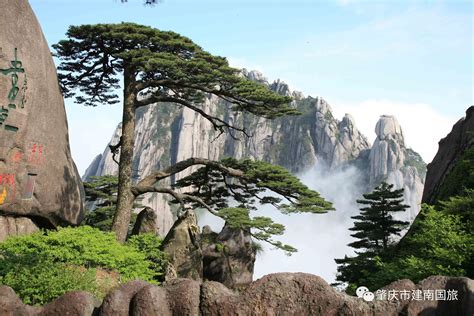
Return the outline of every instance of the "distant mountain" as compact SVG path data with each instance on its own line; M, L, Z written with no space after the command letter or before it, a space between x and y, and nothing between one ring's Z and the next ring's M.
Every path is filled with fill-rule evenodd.
M391 116L382 116L377 124L376 130L377 136L372 148L365 136L357 129L353 118L347 113L341 120L335 119L328 103L320 97L305 97L302 93L290 90L287 84L279 80L269 83L259 72L243 70L243 74L250 79L263 83L275 92L295 98L292 105L304 114L297 116L285 117L272 120L263 119L250 114L234 114L223 101L211 96L207 97L202 105L202 109L234 125L245 128L252 137L248 138L243 135L218 134L209 122L191 110L166 103L141 109L137 116L135 140L134 179L138 180L149 174L152 170L165 167L190 157L202 157L216 160L227 156L263 160L285 167L294 173L301 173L316 165L323 165L329 171L355 165L365 176L364 184L368 192L383 179L405 188L406 202L412 207L406 215L406 219L414 219L419 209L426 165L418 154L405 146L402 130L396 119ZM112 159L111 153L107 146L103 153L97 156L85 172L83 179L95 176L118 173L118 166ZM150 194L143 203L157 210L161 224L161 233L165 234L174 222L171 209L163 196ZM119 123L110 143L115 145L120 137L121 126ZM178 175L182 178L193 170L189 170Z

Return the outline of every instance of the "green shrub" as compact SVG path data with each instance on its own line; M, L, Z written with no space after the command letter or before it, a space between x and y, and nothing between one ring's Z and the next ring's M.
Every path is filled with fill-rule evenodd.
M99 291L99 287L96 281L96 270L83 268L49 260L45 258L34 258L31 256L22 256L8 262L2 262L2 276L0 276L0 283L12 287L25 304L36 305L42 305L47 303L69 291L76 290L82 290L90 292L99 297L105 296Z
M161 250L162 239L151 233L146 233L148 234L143 234L131 236L126 244L145 254L146 258L149 263L149 267L155 274L153 278L155 280L161 280L167 261L166 253Z
M474 239L471 233L466 230L466 225L462 221L460 216L456 214L450 214L448 208L441 211L435 210L433 206L423 205L419 216L413 225L411 234L405 237L402 249L392 249L382 254L383 258L377 256L374 261L375 266L373 270L360 273L358 283L351 284L353 289L362 284L374 290L399 279L409 279L416 283L431 275L462 276L472 277L468 269L472 264L472 251L474 247Z
M162 266L165 261L163 253L159 249L161 240L154 236L138 236L131 239L127 244L123 245L117 242L113 233L103 231L87 226L82 226L75 228L60 228L56 231L37 232L31 235L10 237L4 242L0 244L0 282L13 288L26 303L33 304L44 304L68 291L75 290L86 290L100 296L109 288L108 284L124 282L135 279L140 279L155 283L162 274ZM100 278L97 274L98 271L102 272Z

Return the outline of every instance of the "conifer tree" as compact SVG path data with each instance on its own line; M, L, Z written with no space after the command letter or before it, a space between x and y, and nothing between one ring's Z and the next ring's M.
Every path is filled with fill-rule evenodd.
M117 203L118 177L114 176L106 175L104 176L92 177L83 183L85 191L85 198L87 210L84 219L81 224L97 228L103 231L111 231L112 223ZM129 231L132 228L136 215L132 214L131 222L129 226ZM140 204L135 204L134 207L140 207Z
M331 204L320 197L317 192L311 191L288 172L284 174L287 180L281 179L280 183L269 181L258 184L259 179L274 173L282 175L278 168L267 164L247 169L247 165L242 163L218 162L200 158L190 158L148 175L137 183L132 183L132 162L134 149L135 113L142 106L158 106L162 103L169 103L192 110L210 122L219 135L225 132L248 135L244 129L233 125L221 117L207 113L201 105L207 95L217 97L233 111L249 113L269 119L299 113L289 105L291 98L276 94L262 84L251 81L241 75L239 70L229 66L225 58L211 55L187 38L175 33L162 31L149 27L130 23L71 26L67 33L68 39L54 45L55 55L59 60L58 75L63 93L67 97L75 96L77 103L93 106L123 102L122 134L119 143L111 147L112 151L120 153L117 205L112 226L120 242L125 240L135 199L142 194L153 192L171 195L185 208L188 203L198 203L206 209L213 210L199 196L178 193L174 188L160 186L160 181L167 179L192 166L201 165L221 174L221 182L227 178L239 179L245 183L277 192L298 208L287 207L285 211L322 213L332 208ZM280 232L269 219L252 224L260 227L265 236ZM117 91L121 87L124 99L119 98Z
M409 206L403 204L403 189L394 189L394 185L383 182L371 192L363 195L364 199L357 200L357 203L367 206L361 208L360 214L352 217L355 221L353 227L348 230L356 232L350 236L359 239L347 245L355 249L356 256L339 259L335 259L336 263L339 264L337 278L338 281L353 283L360 279L361 275L373 269L375 264L373 259L388 249L394 236L400 236L400 232L410 224L404 221L400 221L393 218L392 214L405 211Z

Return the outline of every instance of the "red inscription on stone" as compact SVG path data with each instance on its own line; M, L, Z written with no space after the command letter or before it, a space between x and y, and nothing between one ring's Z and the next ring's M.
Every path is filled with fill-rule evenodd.
M13 155L12 159L14 163L16 163L20 162L22 157L22 153L20 152L15 152Z
M0 174L0 186L4 186L3 187L2 195L3 193L5 195L4 199L6 198L7 192L7 191L11 193L12 194L8 194L8 197L11 197L12 200L14 200L16 195L15 174Z
M43 144L33 143L30 148L30 149L28 157L28 163L34 165L39 165L43 164L44 160L45 147Z

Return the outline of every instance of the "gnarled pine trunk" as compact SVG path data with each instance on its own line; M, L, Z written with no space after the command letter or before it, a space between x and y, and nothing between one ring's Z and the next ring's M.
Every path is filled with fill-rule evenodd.
M135 198L131 190L132 184L132 167L134 147L135 113L135 100L136 96L134 92L135 79L134 72L127 68L124 69L124 100L122 126L122 136L120 150L119 173L119 178L117 204L112 226L112 230L116 233L116 237L118 241L123 243L126 239L131 217L131 214Z

